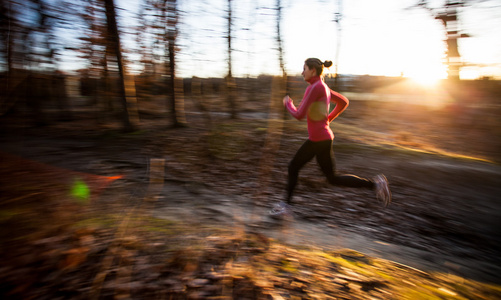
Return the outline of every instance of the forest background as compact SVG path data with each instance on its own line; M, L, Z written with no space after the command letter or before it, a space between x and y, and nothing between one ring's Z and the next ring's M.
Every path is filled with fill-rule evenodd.
M1 144L0 221L2 225L1 295L11 298L206 298L215 297L238 298L321 297L414 299L418 298L499 299L500 252L499 217L500 134L498 62L468 61L468 38L485 50L481 58L497 52L496 39L484 44L468 31L493 31L491 16L500 10L496 1L410 1L401 14L425 16L437 31L438 43L387 51L392 54L413 50L437 52L439 68L414 73L402 66L388 74L367 72L371 67L352 74L341 71L347 66L371 61L383 65L392 60L375 49L376 39L351 49L344 34L350 22L349 3L313 1L311 7L332 7L320 21L324 35L336 37L318 56L336 63L324 80L351 100L349 108L332 126L336 136L334 148L339 170L370 177L382 171L390 180L394 202L387 210L380 207L371 192L329 187L311 163L302 173L292 222L283 224L267 219L266 209L282 199L288 161L306 137L306 124L288 117L280 100L289 93L298 105L306 86L299 74L309 46L294 59L289 58L304 40L285 36L291 26L283 26L298 3L294 1L269 3L237 1L213 2L158 0L133 1L1 0L0 118ZM469 10L485 12L484 22L464 29L461 19ZM394 58L404 66L421 65L413 59ZM263 35L258 29L266 28L265 44L258 43L250 37ZM351 52L359 54L354 62L341 59ZM416 21L415 28L427 27ZM241 8L253 4L253 10Z

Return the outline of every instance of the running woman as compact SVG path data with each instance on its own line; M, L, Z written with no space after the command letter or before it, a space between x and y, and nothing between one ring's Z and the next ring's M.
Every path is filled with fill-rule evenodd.
M336 173L335 159L332 147L334 135L329 126L330 122L337 118L349 105L349 100L344 96L330 89L323 80L323 68L332 66L332 61L323 62L316 58L308 58L304 64L302 75L305 81L309 83L302 100L297 109L289 95L283 98L284 105L292 116L299 120L306 117L309 137L299 149L290 163L288 169L287 195L286 200L277 204L270 212L272 216L277 217L290 215L293 192L297 184L299 172L303 166L315 157L323 173L331 185L338 186L374 189L377 197L386 207L391 201L391 194L386 177L382 175L378 175L371 179L364 178L347 174L341 175ZM329 102L335 103L334 109L329 113Z

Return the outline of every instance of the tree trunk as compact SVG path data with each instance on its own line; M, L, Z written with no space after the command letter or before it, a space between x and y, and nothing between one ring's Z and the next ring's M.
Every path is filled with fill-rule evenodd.
M136 130L139 122L138 116L134 80L129 76L127 76L123 60L117 24L116 20L115 5L113 0L104 0L105 4L107 23L108 37L113 53L116 58L119 74L119 96L121 100L122 108L122 119L124 131L129 132Z
M236 98L236 84L234 79L232 75L232 20L232 0L228 0L228 18L227 16L228 24L227 38L228 44L228 74L226 78L227 95L227 99L230 110L230 114L232 119L237 119L236 101L235 96Z
M282 77L279 84L280 85L279 89L284 91L284 95L289 93L287 81L287 73L285 69L284 56L281 35L281 29L282 13L281 0L276 0L277 18L277 22L276 26L277 32L277 41L279 61L279 65L282 72ZM283 112L282 117L284 119L288 118L288 113L284 107L282 111ZM283 100L279 96L279 101Z
M179 17L177 7L177 0L163 0L162 15L162 21L165 27L164 40L166 45L165 50L165 68L168 74L166 81L166 86L170 93L170 101L168 101L168 105L170 105L172 124L173 127L186 127L186 122L184 108L184 97L182 89L182 85L176 77L176 43L178 32L177 26Z

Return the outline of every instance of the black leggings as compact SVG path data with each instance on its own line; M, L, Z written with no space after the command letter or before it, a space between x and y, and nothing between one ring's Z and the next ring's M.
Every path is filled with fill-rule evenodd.
M353 175L346 174L342 175L336 175L336 169L334 153L332 149L332 140L328 140L316 142L309 140L307 140L299 149L290 163L288 169L287 203L291 204L292 195L297 183L299 172L301 168L315 157L322 171L330 184L340 186L360 188L373 188L374 184L373 181Z

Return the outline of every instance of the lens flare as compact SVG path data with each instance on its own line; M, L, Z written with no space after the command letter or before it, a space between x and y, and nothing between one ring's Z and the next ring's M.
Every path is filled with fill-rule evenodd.
M90 189L89 188L85 182L79 178L77 178L73 184L71 188L71 194L80 204L84 204L88 203L90 193Z

